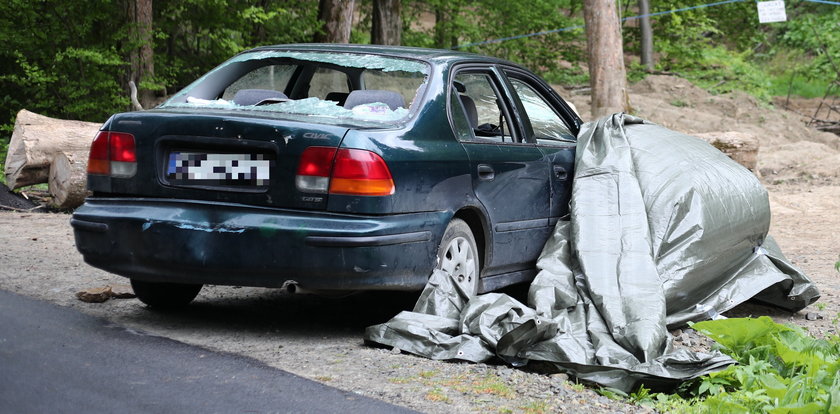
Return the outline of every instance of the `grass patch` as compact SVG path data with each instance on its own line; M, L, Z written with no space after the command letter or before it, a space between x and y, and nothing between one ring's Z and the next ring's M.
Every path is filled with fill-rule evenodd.
M804 98L820 98L824 97L831 82L826 80L812 79L808 79L801 75L787 73L776 76L771 76L770 94L774 96L787 96L790 91L790 96L796 96Z
M423 371L419 373L419 375L421 378L428 379L432 378L438 374L438 371L434 370L430 370L432 371Z
M446 403L450 402L449 396L446 396L443 389L436 387L430 391L425 395L425 399L436 402L442 402Z
M533 401L526 405L519 407L523 413L530 414L543 414L551 411L548 403L544 401Z

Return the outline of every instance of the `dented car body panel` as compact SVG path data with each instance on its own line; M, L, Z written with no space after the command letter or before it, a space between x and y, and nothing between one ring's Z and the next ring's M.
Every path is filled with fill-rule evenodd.
M89 174L88 184L93 193L72 217L77 247L89 264L133 279L161 282L279 287L290 281L312 290L420 290L436 264L439 245L449 222L456 218L468 223L478 245L482 292L534 277L535 260L555 223L568 213L576 134L581 121L553 90L527 70L502 60L457 52L410 48L343 45L290 45L261 48L239 55L203 77L154 110L114 115L103 127L103 133L131 135L133 152L115 160L115 144L110 142L111 175L103 170ZM112 173L126 161L135 163L133 177Z

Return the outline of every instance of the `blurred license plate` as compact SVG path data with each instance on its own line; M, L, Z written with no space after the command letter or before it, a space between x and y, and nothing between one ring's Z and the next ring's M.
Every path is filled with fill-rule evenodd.
M246 186L265 187L269 185L270 176L274 161L268 154L214 153L188 152L174 151L169 153L166 177L170 183L177 185L232 186Z

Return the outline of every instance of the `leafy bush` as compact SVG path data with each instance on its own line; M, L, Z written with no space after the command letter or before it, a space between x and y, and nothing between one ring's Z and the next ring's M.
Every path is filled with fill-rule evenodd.
M678 394L652 394L644 388L628 396L631 401L653 407L662 412L721 412L766 413L840 413L840 337L833 333L825 339L816 339L799 327L777 324L767 316L757 318L735 318L701 322L693 324L693 328L715 340L722 351L734 358L738 364L687 383L678 390Z

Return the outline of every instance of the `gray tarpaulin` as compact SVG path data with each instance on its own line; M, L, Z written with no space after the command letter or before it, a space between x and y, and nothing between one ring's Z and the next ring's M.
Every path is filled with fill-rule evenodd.
M734 362L720 353L705 354L673 349L668 330L692 321L708 319L751 298L790 310L799 310L819 298L817 288L798 270L789 264L769 235L770 211L767 193L753 174L703 141L623 114L617 114L585 124L579 135L570 220L558 222L537 263L539 272L530 287L527 306L504 294L491 293L468 298L444 271L435 271L412 312L402 312L384 324L368 327L365 339L433 359L483 361L496 357L518 367L532 361L543 361L578 378L629 392L642 384L662 388L714 371Z

